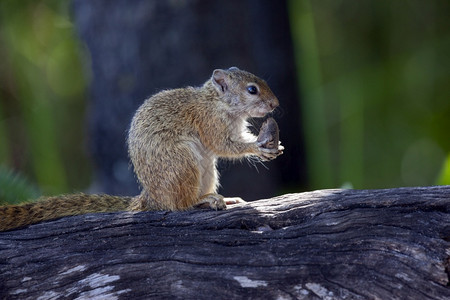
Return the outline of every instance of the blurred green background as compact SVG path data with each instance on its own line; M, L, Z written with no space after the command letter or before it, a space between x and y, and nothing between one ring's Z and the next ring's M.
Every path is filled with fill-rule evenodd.
M450 34L450 1L368 1L301 1L291 0L289 7L301 89L303 95L304 121L311 186L315 187L349 185L359 188L371 188L443 184L450 184L448 164L450 145ZM443 168L447 156L447 168Z
M81 59L87 58L82 52L70 20L68 1L1 1L0 6L0 52L2 59L0 66L0 159L2 182L24 182L17 178L17 172L28 178L29 185L36 186L19 198L35 197L40 192L49 195L85 189L89 185L90 164L85 151L85 131L84 113L86 105L86 73L82 68ZM2 185L0 189L0 198L11 200L9 189Z
M304 130L308 176L308 189L341 187L372 188L442 184L450 184L450 32L450 1L382 1L374 0L352 1L326 0L319 1L289 0L288 5L303 117L301 121ZM70 1L6 1L0 2L0 155L0 201L17 201L43 194L47 195L87 190L91 181L91 164L87 150L85 113L87 104L86 97L89 71L82 68L89 64L89 57L77 37L70 15Z

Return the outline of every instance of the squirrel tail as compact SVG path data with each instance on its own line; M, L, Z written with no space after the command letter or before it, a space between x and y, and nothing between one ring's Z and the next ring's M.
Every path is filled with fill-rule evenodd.
M55 219L60 217L78 215L97 212L114 212L127 210L132 198L133 197L125 197L106 195L71 194L67 195L47 197L43 197L36 202L14 205L0 206L0 231L4 231L47 220Z

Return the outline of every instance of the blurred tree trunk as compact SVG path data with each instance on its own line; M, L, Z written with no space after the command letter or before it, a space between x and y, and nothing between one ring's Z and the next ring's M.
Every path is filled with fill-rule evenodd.
M238 195L248 200L272 196L283 187L304 184L303 151L299 117L298 99L296 93L293 56L285 1L204 1L105 1L73 0L74 18L80 37L84 41L91 56L90 67L92 71L89 125L91 150L96 164L96 186L94 190L114 194L134 194L138 192L136 182L129 165L126 147L126 135L133 113L146 98L160 90L191 85L198 86L208 79L215 68L239 67L266 79L282 104L274 115L280 126L280 137L286 148L285 154L273 162L266 164L268 169L257 165L257 170L247 162L233 164L221 163L221 182L224 195Z

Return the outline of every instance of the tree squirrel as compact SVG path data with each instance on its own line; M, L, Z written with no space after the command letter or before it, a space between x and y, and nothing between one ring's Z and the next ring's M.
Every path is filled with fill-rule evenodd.
M161 210L184 210L196 207L208 207L218 210L225 209L227 204L239 202L239 198L227 200L216 192L219 184L216 163L219 157L235 159L253 155L264 161L271 160L282 154L283 148L278 141L278 132L276 132L276 145L266 146L267 138L262 141L248 131L247 118L260 118L273 111L280 104L265 81L248 72L233 67L226 70L218 69L214 71L211 78L200 87L189 87L159 92L145 101L137 111L132 120L127 140L130 158L137 178L143 190L137 197L122 197L106 195L92 195L78 194L49 197L30 203L0 207L0 232L22 226L65 216L99 212ZM274 135L273 131L265 134Z

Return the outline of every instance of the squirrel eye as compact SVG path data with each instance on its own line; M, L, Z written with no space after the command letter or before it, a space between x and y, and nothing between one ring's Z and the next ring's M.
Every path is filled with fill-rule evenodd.
M252 85L251 85L247 87L247 91L251 94L257 94L257 90L256 86Z

